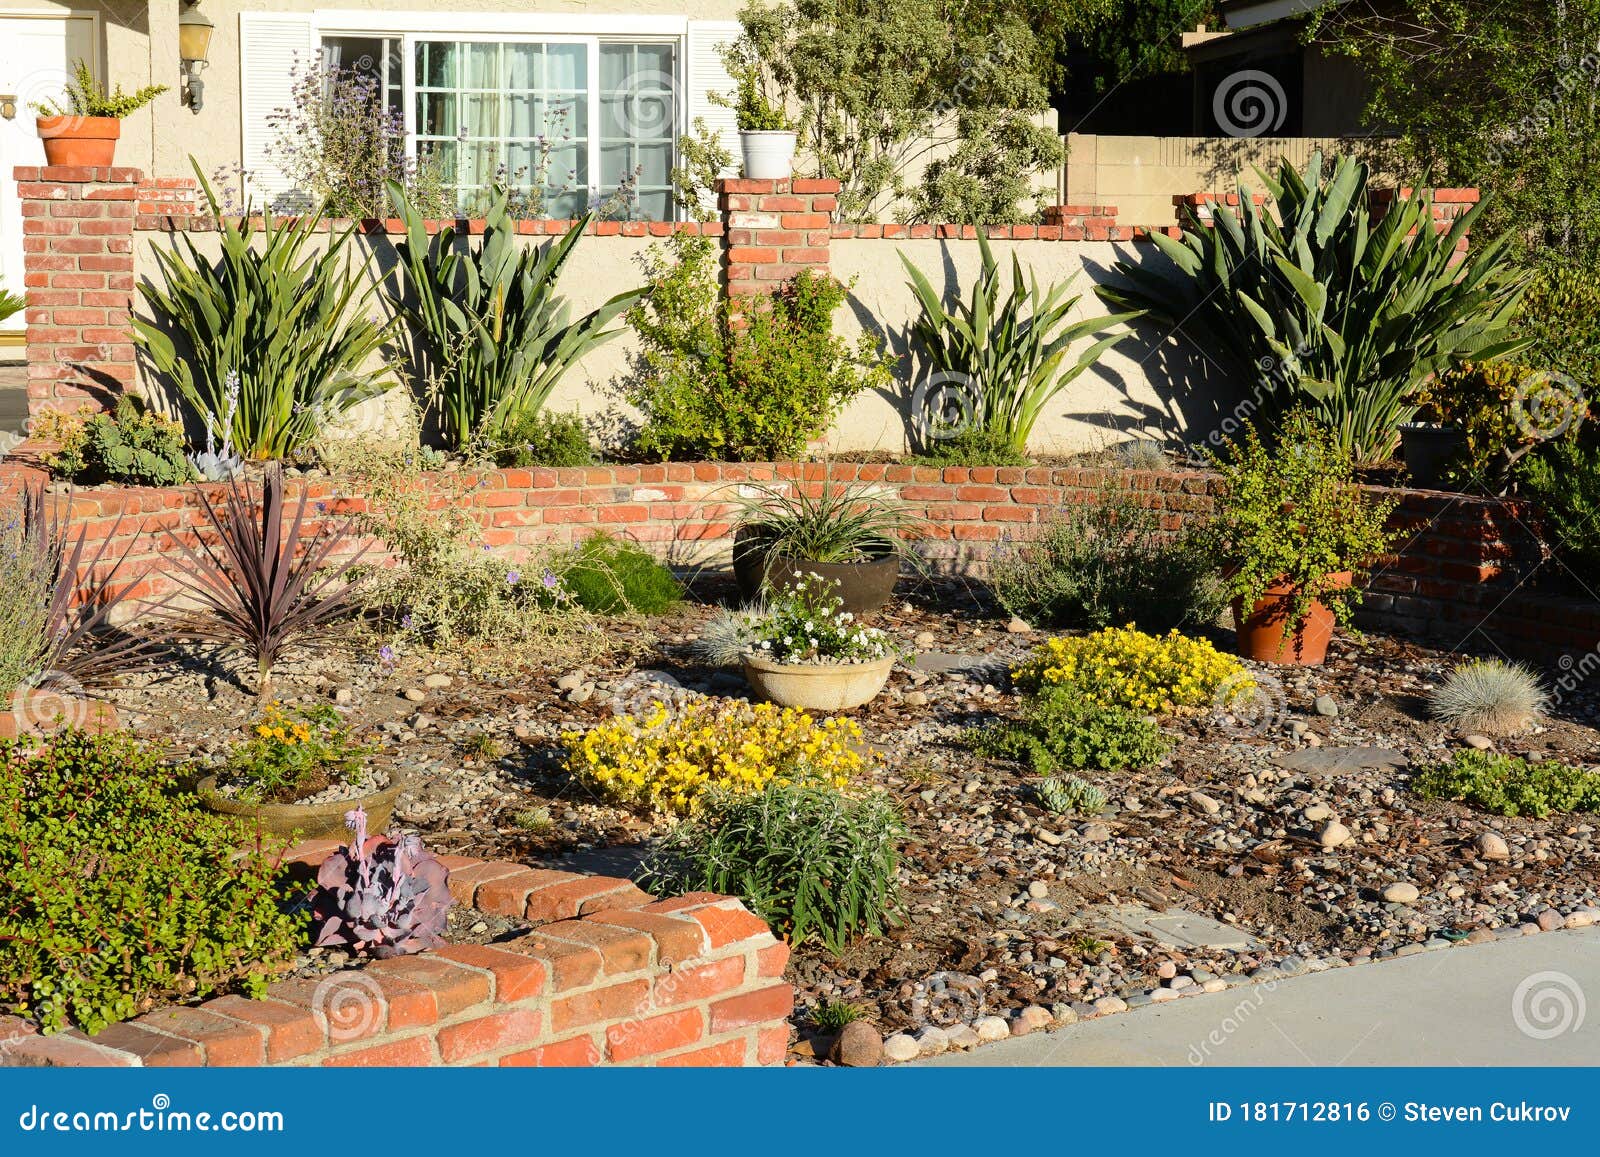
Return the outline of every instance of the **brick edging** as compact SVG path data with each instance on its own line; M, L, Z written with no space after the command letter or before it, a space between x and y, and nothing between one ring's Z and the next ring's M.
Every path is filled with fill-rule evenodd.
M19 1017L0 1017L0 1066L382 1066L769 1065L781 1062L787 1048L794 989L782 980L790 949L736 899L704 892L657 901L627 880L532 868L519 864L442 855L457 903L535 923L535 931L503 945L456 945L318 977L275 982L259 1002L230 994L193 1006L161 1008L88 1036L76 1030L43 1037ZM340 843L328 839L303 844L287 860L314 870Z

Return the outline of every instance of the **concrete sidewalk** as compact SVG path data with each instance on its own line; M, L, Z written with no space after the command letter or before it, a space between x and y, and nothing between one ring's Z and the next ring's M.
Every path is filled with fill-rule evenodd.
M1600 927L1453 948L1184 999L914 1063L936 1066L1405 1066L1438 1065L1489 1066L1600 1065Z

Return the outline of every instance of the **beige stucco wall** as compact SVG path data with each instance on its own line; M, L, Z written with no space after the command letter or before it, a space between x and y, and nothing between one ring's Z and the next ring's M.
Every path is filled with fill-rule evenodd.
M1263 189L1256 167L1272 171L1284 158L1302 168L1318 148L1326 155L1355 150L1362 142L1332 138L1263 138L1118 136L1069 133L1064 177L1065 203L1073 205L1115 205L1120 223L1134 225L1166 225L1178 222L1172 199L1175 194L1209 191L1219 193L1235 192L1241 180L1258 190Z
M1219 415L1220 383L1157 333L1143 332L1103 358L1051 401L1036 429L1031 448L1039 454L1094 450L1133 436L1176 440L1183 431L1213 428ZM906 354L909 329L919 310L897 255L902 251L953 299L970 285L980 266L979 246L974 241L897 241L834 239L832 271L851 286L851 296L836 316L836 331L853 342L864 330L893 355ZM1160 260L1150 246L1047 242L993 242L996 255L1006 269L1014 250L1044 284L1074 276L1081 294L1076 316L1105 314L1091 286L1107 278L1111 263L1122 256L1141 261ZM640 258L650 243L643 238L589 237L580 242L560 284L576 313L588 311L615 294L640 285ZM835 451L907 451L911 361L902 357L896 386L884 396L869 393L855 398L829 432L825 444ZM576 410L608 427L631 414L617 399L617 384L627 375L638 346L630 330L576 364L551 399L556 410ZM367 404L349 423L353 429L377 434L394 429L396 396ZM388 239L357 238L351 253L370 258L367 275L376 282L392 267L396 256ZM160 281L154 249L171 243L162 233L140 232L136 245L136 276ZM219 251L215 234L196 234L197 244L208 257ZM147 395L159 396L147 376L141 383Z

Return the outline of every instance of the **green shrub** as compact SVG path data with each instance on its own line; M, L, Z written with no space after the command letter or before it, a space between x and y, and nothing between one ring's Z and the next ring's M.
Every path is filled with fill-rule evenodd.
M1286 580L1295 588L1286 629L1294 629L1305 619L1314 600L1328 606L1341 626L1349 627L1362 595L1361 572L1379 558L1395 539L1385 526L1397 500L1369 500L1356 481L1354 457L1332 430L1299 410L1287 416L1278 447L1269 450L1253 425L1247 427L1244 442L1229 441L1213 460L1225 486L1211 532L1226 570L1226 592L1252 609L1271 585ZM1345 584L1333 577L1342 573L1355 573L1356 581Z
M847 288L825 276L804 272L773 296L727 298L719 288L714 238L678 233L644 259L650 293L627 318L643 343L634 375L625 388L625 399L642 413L644 423L635 440L638 454L655 460L768 460L794 457L829 426L845 402L864 389L889 383L888 361L865 333L854 350L833 333L833 312L846 300Z
M114 482L140 486L173 486L193 480L195 472L185 454L186 438L181 424L149 410L137 397L121 395L110 414L85 406L74 412L49 411L39 417L34 436L58 442L59 448L44 458L45 466L58 475L84 483Z
M573 321L569 302L556 294L557 283L591 219L586 216L564 235L541 247L520 245L505 191L485 210L486 228L476 247L449 225L430 235L423 214L400 184L390 181L389 195L406 226L405 240L397 244L398 268L386 287L392 309L407 322L410 359L419 380L429 384L443 433L451 448L507 445L513 430L538 411L568 369L584 355L623 332L605 328L639 299L640 291L625 291Z
M1006 435L978 429L967 431L948 437L927 440L920 453L911 456L908 460L914 464L941 466L1025 466L1032 462L1026 452L1015 449Z
M1003 720L966 732L967 745L982 755L1022 762L1035 774L1047 775L1060 770L1117 770L1144 767L1163 757L1171 744L1157 726L1126 708L1092 703L1067 686L1047 686L1025 700L1018 720Z
M1457 800L1499 815L1544 817L1552 813L1600 811L1600 773L1550 760L1534 763L1521 758L1473 750L1458 751L1449 762L1435 764L1424 769L1412 781L1412 789L1423 798Z
M0 321L4 321L25 309L25 297L0 287Z
M1522 303L1518 318L1519 331L1532 342L1518 359L1536 370L1549 370L1573 379L1592 398L1600 387L1600 287L1589 268L1576 265L1549 265L1538 270Z
M358 742L343 715L332 705L285 708L270 702L248 728L248 737L229 754L221 779L238 789L239 798L247 802L290 803L320 791L332 784L363 780L368 757L374 749Z
M499 436L496 444L485 448L499 465L513 467L580 467L594 464L596 457L581 419L576 413L554 414L539 411L525 413L506 427Z
M1039 536L991 562L988 582L1004 609L1037 627L1096 629L1131 623L1157 633L1179 626L1204 627L1217 620L1225 603L1219 571L1205 543L1205 529L1173 535L1161 531L1159 514L1139 504L1132 496L1107 486L1089 505L1068 507L1050 520Z
M251 459L280 459L294 455L316 439L328 423L390 387L386 368L379 360L391 337L390 326L371 315L372 289L365 263L349 251L356 225L336 233L324 233L321 212L310 211L293 218L278 218L226 217L210 184L195 166L212 214L220 224L221 256L209 257L194 238L210 234L178 233L172 248L154 250L162 277L141 279L140 289L151 317L132 320L137 344L194 417L216 441Z
M1352 157L1336 158L1327 174L1320 152L1299 172L1285 159L1274 179L1261 174L1275 205L1257 206L1244 186L1238 210L1213 202L1210 222L1187 221L1180 241L1154 231L1151 240L1177 266L1178 278L1153 263L1118 262L1122 283L1098 288L1102 301L1119 310L1137 310L1201 346L1207 359L1220 359L1264 407L1263 419L1273 425L1294 407L1307 407L1346 451L1363 462L1385 461L1399 443L1399 426L1415 414L1414 393L1433 375L1464 359L1489 361L1522 348L1526 340L1511 337L1511 322L1528 277L1508 260L1509 236L1474 244L1463 259L1458 247L1488 202L1475 206L1442 234L1432 227L1432 208L1425 193L1404 197L1377 221L1368 203L1369 168Z
M852 797L826 786L773 781L756 794L713 796L700 813L671 832L641 877L646 887L659 896L700 890L737 896L796 946L814 937L837 956L859 935L878 935L897 920L901 905L896 842L904 836L902 820L892 801L880 792Z
M1438 376L1418 394L1419 416L1461 430L1466 447L1446 468L1446 479L1460 486L1472 486L1499 492L1505 488L1518 461L1541 445L1550 431L1575 435L1588 413L1581 387L1550 372L1507 361L1484 363L1465 363Z
M554 565L564 585L579 606L592 613L609 615L622 613L659 614L681 601L683 589L671 572L643 549L602 532L590 537Z
M1131 335L1120 323L1135 314L1070 319L1082 296L1071 294L1071 279L1042 288L1031 268L1026 277L1019 257L1013 251L1010 278L1006 280L982 229L977 233L983 265L967 300L946 311L942 296L927 278L902 252L901 257L922 310L911 328L924 359L924 373L909 399L914 411L910 417L924 446L955 435L978 432L986 445L1003 446L1018 456L1026 454L1029 436L1048 403L1114 345ZM1069 362L1068 353L1081 339L1106 331L1112 334L1092 343Z
M0 741L0 876L6 880L5 900L0 901L0 1001L38 1018L48 1032L75 1025L91 1033L168 998L188 998L235 986L255 995L290 964L305 939L304 923L279 906L286 900L274 849L249 845L241 824L198 810L193 799L178 792L173 771L124 732L93 736L70 729L53 736L47 749L30 740Z
M39 673L50 620L50 607L55 581L51 554L35 541L22 508L9 513L0 525L0 708L9 709L14 691Z
M1534 501L1539 511L1538 527L1540 535L1557 557L1581 574L1600 574L1600 446L1582 444L1572 440L1561 440L1524 459L1519 472L1524 493Z
M72 79L64 88L64 105L48 99L33 106L38 114L45 117L102 117L122 120L169 90L167 85L142 86L133 93L125 93L119 85L111 91L96 79L88 63L80 58L74 62Z

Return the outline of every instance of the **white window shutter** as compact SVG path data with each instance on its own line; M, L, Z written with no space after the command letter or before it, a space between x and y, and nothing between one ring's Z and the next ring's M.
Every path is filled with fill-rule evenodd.
M291 191L289 179L271 160L268 150L275 133L269 119L276 113L291 107L294 73L311 65L316 47L313 25L307 16L269 13L240 13L241 139L243 165L248 174L248 193L257 206L270 205Z
M690 20L687 31L685 86L686 130L692 133L695 120L702 118L709 132L720 132L720 143L736 157L735 163L724 169L721 176L738 177L739 142L735 110L712 103L707 94L731 95L735 86L722 61L721 49L736 40L743 30L739 21L704 21ZM707 207L714 213L715 205Z

